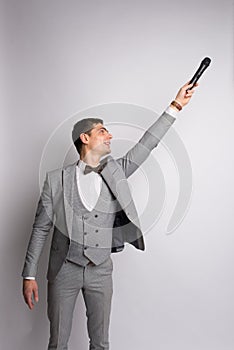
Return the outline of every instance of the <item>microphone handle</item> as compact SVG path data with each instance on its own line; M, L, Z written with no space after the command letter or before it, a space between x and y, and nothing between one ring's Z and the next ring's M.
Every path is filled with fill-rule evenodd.
M201 76L208 66L209 65L206 65L202 63L201 64L196 72L190 81L189 84L193 84L191 88L190 88L185 91L191 90L195 85Z

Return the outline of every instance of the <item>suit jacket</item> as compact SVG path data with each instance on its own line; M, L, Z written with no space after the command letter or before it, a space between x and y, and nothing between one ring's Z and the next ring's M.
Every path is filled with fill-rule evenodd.
M22 276L36 276L39 259L47 237L53 227L53 237L51 246L49 266L47 277L50 280L54 279L66 257L69 247L69 243L72 235L73 207L73 197L75 186L75 178L74 174L77 161L73 164L47 173L43 188L38 205L26 256L25 263ZM112 252L118 252L124 249L125 242L132 244L136 249L144 250L145 247L139 220L137 213L128 184L127 179L145 160L163 137L175 120L175 118L164 112L149 128L143 135L139 142L135 145L122 157L115 160L110 155L101 161L107 163L100 174L110 190L118 202L121 210L116 213L113 228Z

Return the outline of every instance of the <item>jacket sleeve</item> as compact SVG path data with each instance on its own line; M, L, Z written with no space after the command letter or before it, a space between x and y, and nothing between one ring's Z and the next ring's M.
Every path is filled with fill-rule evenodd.
M34 222L30 239L26 255L25 262L22 274L23 277L31 276L29 277L35 277L37 272L38 262L44 246L45 242L50 230L53 225L53 210L52 201L51 188L49 182L49 177L47 173L37 208Z
M143 135L136 145L131 148L124 156L116 160L121 166L125 172L125 176L128 177L146 160L150 153L158 144L163 137L174 122L175 118L167 113L165 111L149 128Z

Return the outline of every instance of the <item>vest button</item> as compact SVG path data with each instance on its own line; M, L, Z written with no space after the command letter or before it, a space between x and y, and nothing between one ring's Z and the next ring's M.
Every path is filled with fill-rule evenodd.
M98 229L96 229L95 231L97 234L98 230Z
M87 235L87 232L84 232L84 235Z
M96 247L100 246L98 245L100 244L96 244Z
M84 246L84 250L85 250L89 247L86 246Z
M95 215L96 219L98 216L96 213Z

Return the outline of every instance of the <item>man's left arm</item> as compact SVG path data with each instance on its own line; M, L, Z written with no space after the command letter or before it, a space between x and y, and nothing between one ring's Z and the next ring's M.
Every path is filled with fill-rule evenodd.
M125 173L126 177L128 177L146 160L150 153L158 144L174 122L175 122L176 118L175 118L182 108L188 104L195 90L195 88L188 90L193 84L186 83L178 92L175 99L166 110L149 128L143 135L136 145L129 150L125 155L117 160L123 169ZM198 87L198 84L194 85Z

